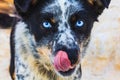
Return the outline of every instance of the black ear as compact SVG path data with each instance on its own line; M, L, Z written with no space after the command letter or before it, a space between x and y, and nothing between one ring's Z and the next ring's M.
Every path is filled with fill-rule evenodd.
M96 13L99 15L100 15L106 7L107 9L109 5L111 0L93 0L93 5Z
M109 5L111 0L87 0L91 5L100 7L107 8L108 8Z
M17 10L21 11L19 12L25 13L27 11L31 4L33 4L38 0L14 0L15 8L16 6Z
M101 13L102 13L105 8L108 8L111 0L87 0L87 1L90 5L92 8L94 16L96 15L97 18Z
M111 0L100 0L102 4L104 7L108 8L109 5ZM97 1L97 0L96 0ZM99 1L99 0L98 1Z

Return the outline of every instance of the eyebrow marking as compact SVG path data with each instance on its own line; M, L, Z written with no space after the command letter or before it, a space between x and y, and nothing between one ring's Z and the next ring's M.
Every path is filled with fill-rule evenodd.
M56 23L56 20L53 18L49 19L53 22L51 23Z

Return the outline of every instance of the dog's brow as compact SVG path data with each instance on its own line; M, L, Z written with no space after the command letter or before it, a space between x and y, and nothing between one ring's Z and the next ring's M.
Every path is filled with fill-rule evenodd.
M64 28L62 27L64 27L62 23L64 23L67 22L68 25L68 21L68 20L71 15L75 12L80 11L78 10L83 10L82 4L79 3L81 2L74 0L55 0L57 1L59 6L60 6L60 10L62 11L61 17L60 18L62 22L61 24L60 22L60 25L59 30L63 30ZM68 26L68 28L69 28L69 27Z
M57 15L55 14L59 15L61 12L60 8L57 3L54 3L50 4L46 4L48 5L44 7L41 12L44 13L50 13L54 15Z
M65 29L66 26L64 24L65 22L68 26L66 27L70 29L69 22L68 24L69 18L76 12L80 12L78 11L84 10L82 3L78 0L54 0L53 2L46 4L48 6L43 7L41 12L44 14L48 13L53 14L53 16L58 22L59 26L58 27L59 32L60 31L64 29Z

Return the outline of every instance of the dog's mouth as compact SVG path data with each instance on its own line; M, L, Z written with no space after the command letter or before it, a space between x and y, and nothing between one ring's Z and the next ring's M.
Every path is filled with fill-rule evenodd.
M59 72L60 74L64 76L68 76L72 74L74 72L78 62L80 61L78 59L75 64L72 64L71 60L70 60L67 52L65 51L59 50L61 51L58 51L54 59L54 64L55 70ZM76 58L77 58L77 57L76 56Z

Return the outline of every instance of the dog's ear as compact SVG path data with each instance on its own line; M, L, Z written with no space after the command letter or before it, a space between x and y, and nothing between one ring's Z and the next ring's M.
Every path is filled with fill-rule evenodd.
M111 0L100 0L102 5L107 8L108 8L109 5Z
M35 2L38 0L14 0L15 7L16 7L18 11L19 9L19 12L26 13L24 12L28 12L27 11L30 6L30 5L35 4Z
M93 13L94 17L98 17L103 11L105 8L108 8L111 0L87 0L88 4L89 3L93 10Z
M88 0L88 2L94 6L102 7L107 8L108 8L109 5L111 0Z

